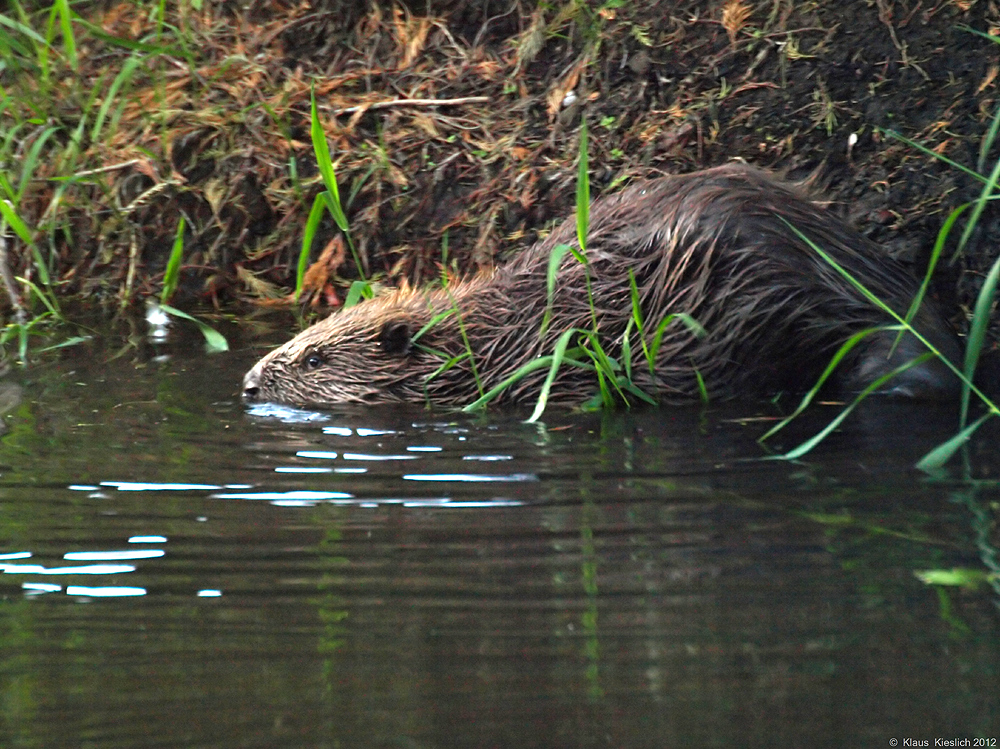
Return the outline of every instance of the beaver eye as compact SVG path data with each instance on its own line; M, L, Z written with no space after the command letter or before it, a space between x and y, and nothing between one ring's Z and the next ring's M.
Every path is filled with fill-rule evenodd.
M314 352L305 357L302 361L303 368L310 370L318 368L324 364L324 358L319 354Z

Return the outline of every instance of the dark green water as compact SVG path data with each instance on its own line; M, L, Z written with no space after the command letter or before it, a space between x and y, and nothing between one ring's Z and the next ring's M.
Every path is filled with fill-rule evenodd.
M767 426L743 417L773 414L773 408L652 410L596 415L549 412L545 427L520 423L525 414L496 413L480 418L416 409L356 409L315 415L246 410L235 397L251 352L206 357L194 341L159 362L128 349L117 359L100 346L69 348L53 360L7 378L24 389L11 403L0 451L0 747L722 747L891 746L889 740L1000 737L1000 647L996 583L974 589L929 587L914 573L938 569L994 570L998 494L991 483L932 482L910 468L918 456L949 433L952 414L896 404L868 408L803 463L765 462L755 439ZM972 443L969 470L986 481L999 477L995 432ZM798 430L803 437L833 414L822 412Z

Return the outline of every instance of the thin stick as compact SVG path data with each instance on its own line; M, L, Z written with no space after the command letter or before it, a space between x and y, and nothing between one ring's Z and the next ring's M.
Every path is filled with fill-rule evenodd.
M134 159L120 163L74 173L72 177L79 178L114 171L126 168L136 164L140 163L140 159Z
M471 96L451 99L402 99L377 102L333 110L333 115L354 113L371 109L380 109L398 106L452 106L470 103L480 103L489 101L490 97L484 96Z
M139 255L139 245L136 228L132 226L131 233L129 263L125 284L121 291L121 298L120 303L122 310L126 307L131 299L136 273Z
M15 318L17 322L23 324L26 320L26 314L20 298L14 278L9 266L9 262L8 249L6 239L3 235L0 235L0 275L15 313Z

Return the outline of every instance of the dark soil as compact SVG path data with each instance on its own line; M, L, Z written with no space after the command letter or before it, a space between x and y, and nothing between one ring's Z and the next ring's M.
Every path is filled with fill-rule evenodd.
M48 236L63 289L111 299L135 300L157 292L180 215L187 217L184 282L179 305L201 300L288 303L308 211L321 188L309 136L309 90L314 86L355 242L366 274L423 281L439 274L442 258L458 273L489 265L572 212L580 121L589 123L592 191L613 191L632 178L698 169L738 158L800 178L811 178L851 223L921 271L949 210L980 195L982 181L886 133L895 131L966 168L989 174L1000 150L979 154L996 110L999 46L984 36L1000 29L996 4L982 0L894 0L797 2L782 0L621 2L508 0L391 2L320 0L303 3L256 1L207 3L202 13L167 20L179 30L187 53L152 54L148 72L134 78L114 136L85 146L86 169L136 162L77 182L67 194L65 228ZM959 328L997 251L998 213L988 208L963 255L940 264L934 289ZM338 229L327 217L313 246L309 300L316 306L337 305L358 270L333 239ZM107 34L147 40L154 24L145 5L102 2L73 7ZM103 72L116 73L129 52L81 33L90 69L77 72L88 92ZM46 182L20 207L27 220L41 221L56 183ZM71 130L75 115L69 102L53 116ZM444 105L397 103L401 99L441 100L480 98ZM29 84L9 69L0 75L5 87ZM31 254L24 252L20 271L30 272Z

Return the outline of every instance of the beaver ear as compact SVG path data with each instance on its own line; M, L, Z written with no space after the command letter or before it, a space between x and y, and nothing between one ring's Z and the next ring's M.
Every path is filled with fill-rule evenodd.
M384 324L378 336L378 342L383 352L388 354L401 356L407 354L411 347L411 329L409 323L397 321L389 321Z

